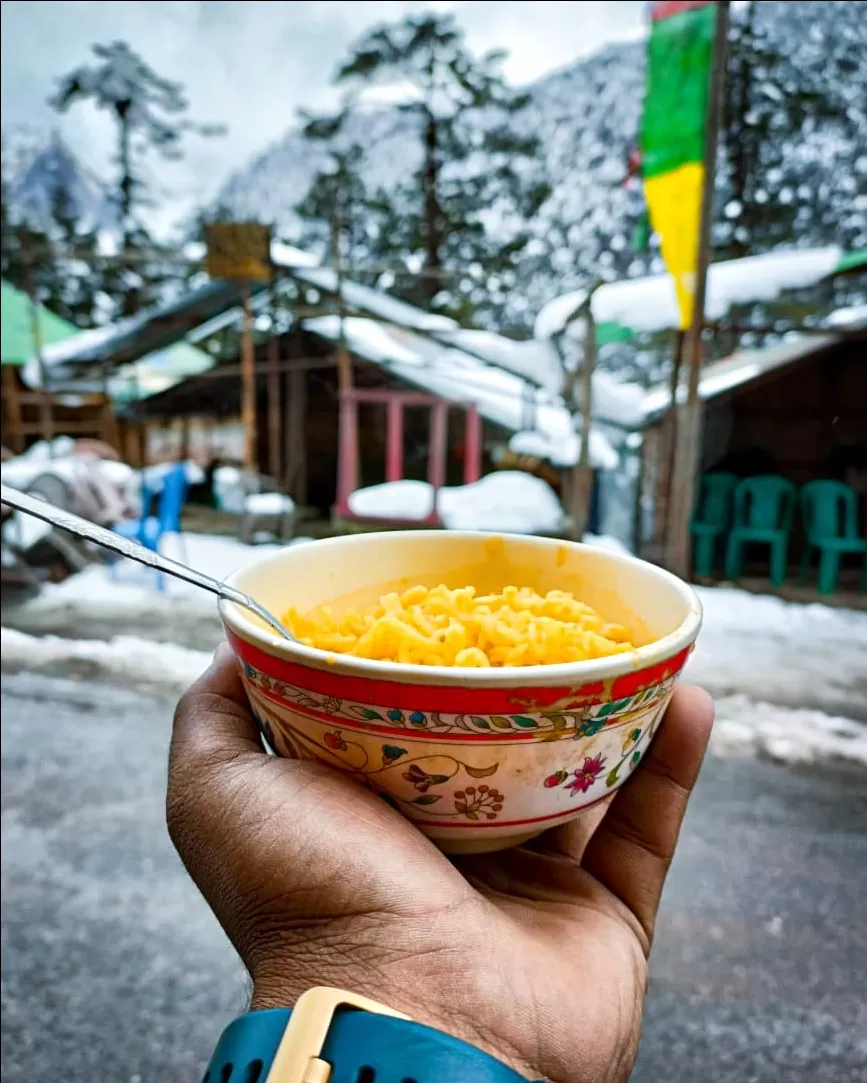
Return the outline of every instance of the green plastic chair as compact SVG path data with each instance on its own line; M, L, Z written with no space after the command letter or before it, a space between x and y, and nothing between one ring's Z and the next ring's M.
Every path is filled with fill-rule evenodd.
M832 480L818 480L806 484L801 491L801 500L806 539L801 565L801 579L805 578L811 563L812 549L819 549L818 590L824 594L834 593L839 579L841 555L845 553L864 553L864 567L862 577L862 589L867 590L867 540L858 534L858 496L851 487L841 482Z
M700 480L694 515L690 528L693 539L693 561L696 574L706 577L713 576L717 539L731 526L732 506L732 495L739 479L734 473L705 473Z
M735 488L733 502L733 527L729 536L726 555L726 574L729 579L740 579L743 568L743 548L745 544L756 543L767 544L770 548L770 577L772 585L779 586L783 584L787 572L789 544L796 503L796 486L785 478L775 475L761 475L741 481Z

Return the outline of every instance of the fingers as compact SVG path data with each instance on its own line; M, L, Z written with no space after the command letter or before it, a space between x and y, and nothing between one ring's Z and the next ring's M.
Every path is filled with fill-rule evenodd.
M676 690L661 726L642 765L617 794L606 815L587 844L582 861L583 867L628 907L643 929L649 947L665 877L674 852L689 796L696 780L710 735L713 717L712 700L702 689L682 687Z

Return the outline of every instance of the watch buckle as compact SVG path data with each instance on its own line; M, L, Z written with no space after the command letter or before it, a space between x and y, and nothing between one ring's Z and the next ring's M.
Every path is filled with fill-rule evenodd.
M329 987L313 987L299 997L280 1042L269 1072L263 1083L329 1083L332 1067L321 1055L334 1015L340 1007L346 1006L378 1014L406 1020L411 1017L368 998L340 989Z

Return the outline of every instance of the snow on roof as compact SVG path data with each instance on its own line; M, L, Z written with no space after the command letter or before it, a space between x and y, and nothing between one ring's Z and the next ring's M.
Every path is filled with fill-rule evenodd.
M531 340L519 341L488 331L460 329L447 334L435 333L436 340L450 343L488 364L504 369L526 381L544 389L552 399L560 400L560 392L563 385L563 372L560 361L552 344L548 341ZM621 382L609 373L596 369L592 378L592 411L595 419L621 427L631 428L640 423L643 416L644 391L636 385Z
M729 357L709 364L702 370L699 386L699 397L704 401L725 393L777 368L782 367L811 354L822 350L840 341L840 336L833 334L803 336L772 348L737 351ZM671 404L670 390L666 387L657 387L646 394L644 402L645 422L650 422L662 416ZM678 392L678 403L685 401L686 390L682 385Z
M811 287L840 268L844 253L838 245L819 248L777 251L712 264L708 270L706 315L709 320L722 319L733 305L775 300L785 291ZM591 304L593 316L597 323L618 323L638 332L651 333L679 327L679 316L673 280L667 273L604 284L594 292ZM575 315L584 296L579 291L558 296L540 311L536 320L536 337L547 338L560 333Z
M534 323L534 338L539 339L550 339L562 332L574 317L585 301L587 296L587 290L576 290L556 297L545 305L539 312Z
M867 303L838 309L831 313L825 321L825 326L849 330L859 330L867 328Z
M570 465L577 461L577 445L572 418L561 399L548 396L517 375L487 364L463 351L437 343L427 336L358 317L346 317L343 322L347 346L351 352L383 367L402 381L453 402L474 403L486 419L512 432L524 430L530 417L556 453L560 465ZM593 427L590 442L591 459L596 466L610 468L620 460L605 435ZM304 320L304 328L334 342L339 336L339 317L331 315Z

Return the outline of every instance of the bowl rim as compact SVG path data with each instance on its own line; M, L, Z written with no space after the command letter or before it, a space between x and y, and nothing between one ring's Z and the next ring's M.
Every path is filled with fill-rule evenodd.
M687 615L676 629L657 640L629 651L598 659L520 667L465 668L421 665L360 658L326 651L282 638L274 632L257 626L236 603L224 597L219 598L218 611L224 626L242 640L277 658L330 673L382 681L443 686L466 686L476 688L553 687L585 684L643 670L668 659L693 644L701 627L703 612L701 602L691 586L669 571L629 554L599 546L548 537L501 532L447 531L448 537L456 538L534 542L544 547L564 546L586 550L616 563L641 567L642 571L664 581L676 591L687 604ZM383 531L344 535L297 545L337 546L393 534L442 538L442 530L412 530L399 532ZM230 573L223 582L241 590L238 580L255 567L279 563L295 546L289 545L267 553Z

